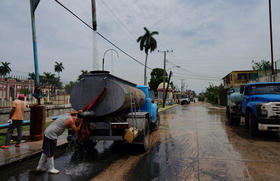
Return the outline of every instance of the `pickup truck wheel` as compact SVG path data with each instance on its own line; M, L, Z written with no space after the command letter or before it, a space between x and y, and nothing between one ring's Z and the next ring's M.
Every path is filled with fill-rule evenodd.
M149 127L148 120L145 121L146 127L144 131L143 140L143 150L144 152L148 151L150 144L150 131Z
M230 118L230 111L228 105L226 108L226 116L229 121Z
M230 125L234 125L235 122L234 119L233 115L230 113L229 114L229 121Z
M258 128L257 119L254 114L250 111L248 117L249 121L248 119L249 123L249 132L252 137L254 137L258 135Z

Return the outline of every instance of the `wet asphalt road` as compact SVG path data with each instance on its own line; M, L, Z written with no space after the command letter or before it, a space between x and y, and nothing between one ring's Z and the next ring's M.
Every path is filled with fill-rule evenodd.
M280 140L278 134L263 133L257 138L251 138L244 126L237 126L233 127L228 125L226 120L225 111L218 107L214 107L208 104L202 104L199 103L176 108L162 114L161 119L163 119L160 132L161 143L154 146L150 153L144 156L141 160L133 169L127 180L226 180L262 180L267 181L280 180Z
M161 124L160 129L152 134L152 147L148 153L142 154L138 145L119 145L112 142L98 142L95 152L87 153L75 153L69 149L57 151L55 162L56 167L62 172L58 175L53 175L45 173L36 173L34 169L39 158L36 158L16 164L0 171L1 180L57 180L61 181L68 180L89 180L93 178L97 180L187 180L280 180L280 140L278 135L263 133L257 138L251 138L245 128L241 126L230 127L227 123L224 109L206 104L197 103L188 105L175 107L165 112L161 113Z

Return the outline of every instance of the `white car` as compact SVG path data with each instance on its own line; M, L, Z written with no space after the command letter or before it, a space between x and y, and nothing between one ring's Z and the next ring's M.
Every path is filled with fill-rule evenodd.
M181 105L185 104L189 104L190 102L190 98L186 96L182 96L181 100L180 98L179 101Z

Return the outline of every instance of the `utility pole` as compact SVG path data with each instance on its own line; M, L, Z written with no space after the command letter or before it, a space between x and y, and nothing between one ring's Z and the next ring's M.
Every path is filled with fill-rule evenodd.
M164 98L166 97L165 94L166 90L165 92L165 84L167 75L166 74L166 53L173 52L173 50L169 51L170 50L166 50L164 51L158 50L158 52L164 53L164 64L163 68L164 66L163 76L163 109L165 106L165 99ZM168 87L167 88L168 90Z
M167 87L165 91L165 96L163 102L164 107L165 105L165 103L168 91L171 78L172 74L172 72L171 70L169 76L168 80Z
M30 108L30 127L29 131L30 133L30 137L29 137L31 141L35 141L42 140L44 134L43 134L45 122L45 106L41 105L40 104L40 99L42 98L41 89L40 91L39 76L38 62L37 49L36 34L35 23L35 11L40 1L41 0L30 0L31 20L32 29L33 47L34 60L35 74L35 88L33 96L37 99L37 101L38 105L31 105Z
M98 70L99 68L98 56L97 43L97 26L96 9L96 2L95 0L91 0L92 10L92 26L94 31L93 32L93 70Z
M181 95L182 95L184 87L184 79L181 79Z
M38 62L37 45L36 36L35 19L35 11L39 3L39 1L30 0L31 19L32 31L33 47L34 62L35 72L35 85L36 87L39 86L39 73Z
M270 35L271 51L271 66L272 78L274 74L274 63L273 48L273 42L272 27L272 22L271 7L271 0L269 0L269 13L270 29Z

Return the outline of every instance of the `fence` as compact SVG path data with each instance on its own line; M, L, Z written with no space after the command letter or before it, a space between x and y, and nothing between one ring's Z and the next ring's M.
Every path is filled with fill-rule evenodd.
M0 78L0 106L1 108L6 107L11 107L12 105L13 100L15 100L19 95L20 94L24 94L25 96L25 102L26 100L29 104L33 104L36 103L36 100L32 95L34 92L35 85L33 80L29 80L24 78L25 77L19 77L3 78L4 77ZM43 96L42 100L41 98L41 103L44 104L54 105L63 104L69 104L70 102L70 95L66 93L64 89L62 88L57 88L60 86L48 85L49 84L41 86L41 89Z

